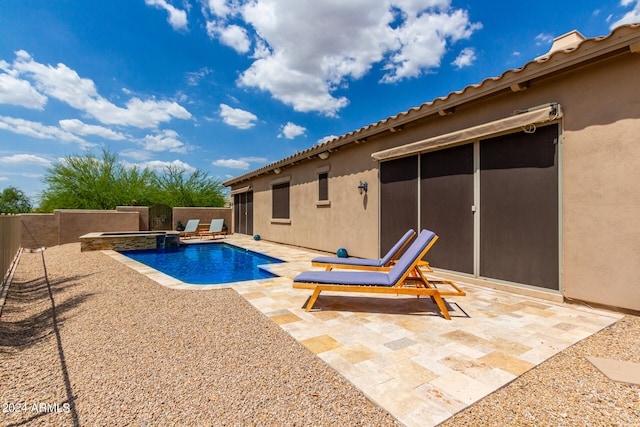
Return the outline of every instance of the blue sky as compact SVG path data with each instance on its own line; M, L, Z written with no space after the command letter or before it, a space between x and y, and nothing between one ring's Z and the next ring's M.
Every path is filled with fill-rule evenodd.
M390 0L25 0L0 2L0 189L15 185L37 201L43 177L51 162L90 151L99 155L103 146L115 152L128 164L161 169L167 165L177 165L189 172L200 168L219 180L238 176L323 141L347 133L524 64L550 50L553 38L576 29L587 37L603 36L622 23L640 22L640 0L596 1L589 0L571 1Z

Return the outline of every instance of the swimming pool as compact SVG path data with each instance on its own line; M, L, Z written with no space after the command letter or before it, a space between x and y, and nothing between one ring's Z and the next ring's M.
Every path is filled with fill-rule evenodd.
M281 260L225 243L217 243L213 244L201 244L181 245L178 249L170 250L155 249L151 250L144 250L122 251L120 253L186 283L197 284L216 284L277 277L277 276L257 266L266 264L281 263Z

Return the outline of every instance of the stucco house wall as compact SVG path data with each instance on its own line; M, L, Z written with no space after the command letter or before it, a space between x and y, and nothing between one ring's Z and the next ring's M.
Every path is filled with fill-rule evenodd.
M560 120L559 161L560 291L565 298L640 311L640 294L636 290L640 267L640 110L640 25L619 28L606 38L589 40L570 50L557 52L545 58L458 92L346 135L337 141L304 152L227 183L233 189L249 186L253 188L254 232L269 240L334 252L339 247L346 247L352 256L379 257L379 164L370 157L372 153L508 117L517 111L556 101L564 113ZM271 222L271 181L290 175L290 225ZM318 190L317 169L329 167L329 206L316 207ZM359 181L368 181L369 189L365 197L359 195L357 188ZM330 151L328 159L318 159L317 152ZM608 47L612 48L600 57L592 52ZM272 173L274 166L281 170L279 174Z
M640 270L640 146L640 54L634 53L593 67L565 82L566 90L572 95L571 114L567 113L564 123L563 204L563 237L564 295L570 298L640 311L640 292L636 291Z
M331 154L327 160L319 159L288 167L280 174L271 174L260 177L253 182L254 204L253 231L264 239L304 247L312 248L335 253L338 248L345 247L353 256L367 256L377 253L378 238L377 233L378 210L377 197L377 165L369 156L369 148L357 145ZM290 223L273 222L271 216L272 202L271 183L275 180L280 180L290 176ZM328 184L329 204L318 204L318 170L328 172ZM366 194L360 195L357 187L360 181L368 182L369 188Z

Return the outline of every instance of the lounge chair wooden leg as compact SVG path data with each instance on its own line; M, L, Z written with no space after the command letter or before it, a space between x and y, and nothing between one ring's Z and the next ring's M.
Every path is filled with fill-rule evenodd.
M308 302L306 308L305 312L309 312L315 303L320 294L321 290L322 289L317 288L313 293Z
M451 320L451 318L444 302L442 298L438 295L435 295L431 298L436 300L435 301L441 312L444 318L448 320Z

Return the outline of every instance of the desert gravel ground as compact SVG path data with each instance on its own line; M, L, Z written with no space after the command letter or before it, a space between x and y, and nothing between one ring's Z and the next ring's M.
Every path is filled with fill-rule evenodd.
M136 426L277 425L395 425L395 420L389 414L372 403L357 389L249 304L233 290L197 291L179 291L165 288L98 252L80 252L79 243L49 248L41 253L22 253L0 320L0 403L5 411L0 414L0 425L85 426Z
M79 251L79 243L49 248L44 253L22 253L0 320L0 425L92 426L225 425L395 425L396 421L325 364L231 290L201 291L178 291L165 288L100 253ZM640 386L611 382L583 358L588 355L640 363L640 318L627 315L623 320L564 351L443 423L447 426L611 426L640 425Z

